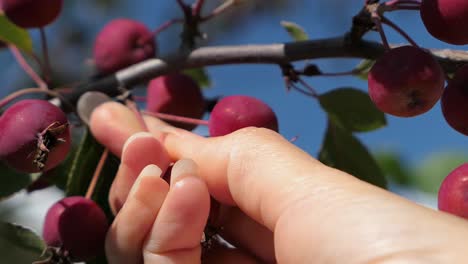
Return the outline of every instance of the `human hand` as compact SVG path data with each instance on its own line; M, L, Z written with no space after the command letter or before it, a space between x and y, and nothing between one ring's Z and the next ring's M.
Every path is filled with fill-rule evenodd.
M189 132L171 127L154 118L144 117L151 134L139 134L125 143L130 136L144 130L132 112L118 103L108 103L97 108L91 117L91 129L98 140L118 156L122 155L122 162L109 197L113 210L118 213L108 235L106 250L111 263L139 263L142 259L146 263L200 263L199 240L208 215L209 205L208 193L224 206L219 221L222 226L221 235L236 246L236 250L221 249L208 253L207 260L215 263L253 263L257 261L285 263L467 263L468 224L465 220L420 206L394 194L361 181L343 172L325 166L274 132L264 129L246 128L223 137L204 138ZM155 171L147 178L141 170L148 164L155 164L165 170L171 160L185 159L194 160L198 167L187 161L182 173L176 171L175 175L189 175L181 177L182 187L165 186Z

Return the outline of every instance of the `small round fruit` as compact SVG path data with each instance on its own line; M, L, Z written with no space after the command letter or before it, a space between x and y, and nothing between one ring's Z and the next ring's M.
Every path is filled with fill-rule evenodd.
M17 25L24 28L38 28L43 27L51 23L58 17L61 12L63 4L63 0L2 0L2 8L4 12L8 19Z
M468 44L468 31L464 30L463 25L468 25L468 1L464 0L423 0L421 4L420 13L423 23L430 34L436 38L447 43L458 45Z
M156 112L180 116L199 119L204 115L205 103L202 92L198 84L190 76L183 74L177 73L156 78L151 81L150 82L147 89L147 110L151 112ZM171 122L167 121L171 124L188 130L194 129L197 125L177 122Z
M234 95L232 96L228 96L221 99L219 101L212 110L208 125L210 136L220 136L228 134L242 128L253 126L267 128L278 132L278 123L276 115L268 105L262 101L253 97L241 95Z
M455 74L453 79L449 81L447 86L442 96L441 101L441 106L443 115L446 121L452 128L461 133L468 136L468 65L465 65L458 70Z
M468 163L465 163L453 170L443 181L439 190L438 195L438 206L439 210L446 212L468 219Z
M93 51L95 64L99 72L103 74L109 74L131 65L153 57L156 55L156 45L151 32L144 24L134 20L120 18L122 19L114 19L104 26L96 38Z
M380 57L376 62L369 73L368 80L368 88L370 97L377 107L382 111L389 114L401 117L410 117L422 114L430 110L441 97L444 87L445 80L444 73L441 67L431 54L419 48L412 46L404 46L392 49Z
M106 216L101 208L93 201L84 197L78 196L74 196L64 198L53 205L46 214L43 231L43 237L47 245L53 247L62 247L71 257L75 261L86 261L102 253L104 249L105 238L109 225Z
M0 118L0 159L4 161L9 166L21 172L32 173L52 169L65 159L70 149L71 141L67 118L65 114L61 109L45 100L31 99L22 100L14 104L5 111Z

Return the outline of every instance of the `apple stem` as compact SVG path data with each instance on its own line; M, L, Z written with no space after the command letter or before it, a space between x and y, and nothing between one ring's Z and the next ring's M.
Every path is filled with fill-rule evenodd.
M136 103L131 99L126 98L125 103L134 113L140 123L142 127L145 131L149 131L148 127L147 127L146 123L143 118L142 114L139 109Z
M420 0L392 0L384 3L386 4L384 5L388 6L397 7L399 8L401 6L414 6L414 7L422 5Z
M146 96L135 96L134 94L133 99L137 102L146 102L147 98Z
M156 117L163 120L172 121L190 124L201 125L208 126L209 122L210 121L198 119L185 117L168 114L158 112L142 111L142 115L143 114L151 116Z
M194 4L192 9L192 13L194 17L200 17L201 15L201 11L205 1L203 0L197 0Z
M47 84L34 70L29 64L16 46L9 44L8 46L11 52L19 64L23 69L31 78L38 86L41 89L46 90L48 89Z
M316 75L316 76L325 77L329 77L346 76L355 75L355 74L360 72L358 71L352 70L350 71L341 72L329 73L321 73Z
M183 0L176 0L178 4L184 13L185 15L185 12L189 9L191 8L186 4L185 4Z
M297 136L292 137L289 141L291 143L295 143L299 138L299 136L295 135Z
M385 17L382 16L381 21L385 24L389 26L399 33L401 35L412 45L419 48L418 44L402 29L390 20Z
M203 17L200 18L200 21L203 22L207 21L223 13L228 10L233 6L236 4L238 4L238 0L228 0L224 2L216 8L209 14L207 16Z
M374 22L377 29L381 37L382 43L384 47L387 51L391 49L385 33L383 29L381 19L379 15L377 14L372 14L372 21Z
M182 19L172 19L165 22L153 31L150 36L149 39L158 36L161 32L165 30L171 26L177 23L181 23L185 21Z
M2 108L13 100L23 95L35 93L42 93L47 94L53 97L57 97L61 99L63 99L61 95L58 93L54 91L41 88L25 88L27 89L22 89L12 93L0 100L0 109Z
M91 197L97 184L97 182L104 166L105 162L107 159L109 152L109 151L106 147L101 155L100 159L94 173L91 181L88 187L85 197L89 199L91 199Z
M46 83L50 83L51 77L52 72L51 67L47 41L45 30L42 26L39 30L40 30L40 35L42 50L43 55L44 59L44 75Z

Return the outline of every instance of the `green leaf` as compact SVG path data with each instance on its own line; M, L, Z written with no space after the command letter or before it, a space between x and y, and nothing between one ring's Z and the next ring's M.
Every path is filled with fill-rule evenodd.
M354 73L354 75L363 80L367 80L368 78L368 74L371 69L375 63L375 61L373 60L368 59L364 59L357 65L353 71Z
M303 28L297 24L293 22L285 21L281 21L281 25L285 28L289 35L296 41L302 41L307 40L310 38L309 37Z
M66 191L66 196L72 196L77 195L84 196L86 193L100 159L104 150L103 146L99 144L88 130L85 132L73 159L68 176L68 181ZM119 160L116 156L109 155L105 162L91 197L105 212L110 222L112 222L113 216L108 201L108 196L110 188L118 169L119 164ZM104 253L88 263L106 263L104 254Z
M385 177L376 162L372 156L361 142L349 132L336 126L329 120L327 130L323 145L319 155L319 160L325 164L348 173L364 181L383 188L386 188L387 184Z
M20 191L28 186L32 183L33 177L29 174L19 173L10 168L1 162L0 163L0 172L1 176L0 187L0 200L8 197Z
M367 93L354 88L349 88L339 88L321 95L319 99L322 108L328 113L329 117L336 125L353 132L363 132L375 130L385 126L386 124L386 119L384 113L377 109L375 105L371 100Z
M98 143L89 131L86 131L83 136L78 148L75 154L70 168L68 174L68 180L66 190L66 196L85 195L95 170L104 148Z
M210 88L212 84L211 81L211 80L208 74L204 68L196 68L192 69L189 69L184 71L184 73L190 76L197 82L200 87L205 88Z
M29 229L15 224L0 222L0 256L2 263L31 263L40 259L42 254L46 247L45 243L41 240L39 236Z
M15 45L17 48L29 53L33 51L33 47L32 40L30 36L28 31L24 29L17 26L13 23L6 17L2 11L0 11L0 39L5 42Z
M78 148L73 157L71 166L69 167L67 187L66 188L66 196L70 196L79 195L84 196L86 193L100 159L104 150L103 146L99 144L90 132L87 129L83 134L83 136ZM116 156L109 154L105 162L93 192L92 199L97 202L106 213L109 218L113 218L108 202L108 195L110 187L117 172L120 161Z
M44 174L40 176L46 181L56 185L60 189L65 191L67 187L70 172L76 155L81 144L82 139L87 132L87 128L81 129L77 127L72 130L71 139L72 137L72 143L70 151L65 160L61 162L58 166L53 169L43 173Z
M86 193L100 159L105 148L99 144L89 131L85 131L76 153L73 157L71 166L69 167L68 180L66 191L66 196L70 196L79 195L84 196ZM117 172L118 168L120 162L118 158L112 155L108 155L93 192L92 199L97 202L110 218L113 218L108 202L108 195L110 187Z
M376 153L375 152L374 156L379 166L382 170L387 178L398 184L408 186L412 185L412 173L410 169L407 165L403 158L397 153L392 151L380 151Z
M468 156L466 153L448 152L439 152L424 159L417 167L414 171L413 182L414 186L422 191L430 193L437 194L439 189L442 182L448 174L456 168L464 163L468 161Z

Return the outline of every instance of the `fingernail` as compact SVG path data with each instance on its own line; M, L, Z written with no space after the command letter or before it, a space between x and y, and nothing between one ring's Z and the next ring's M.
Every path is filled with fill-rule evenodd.
M137 192L138 189L141 181L143 178L150 177L161 177L162 171L157 165L151 164L149 165L148 165L142 170L137 178L134 183L129 193L129 196L136 192Z
M149 165L147 165L141 172L139 176L140 177L156 176L161 177L162 171L157 165L151 164Z
M198 167L196 163L193 160L189 159L181 159L175 163L172 169L171 176L171 185L178 181L186 176L198 176Z
M136 140L144 138L154 138L154 137L151 133L145 132L138 132L129 137L126 141L122 149L122 160L127 148L130 144Z
M99 92L87 92L80 96L80 97L77 103L77 110L78 114L82 121L88 125L89 125L89 123L90 117L95 108L102 104L113 100L110 97L103 93Z

